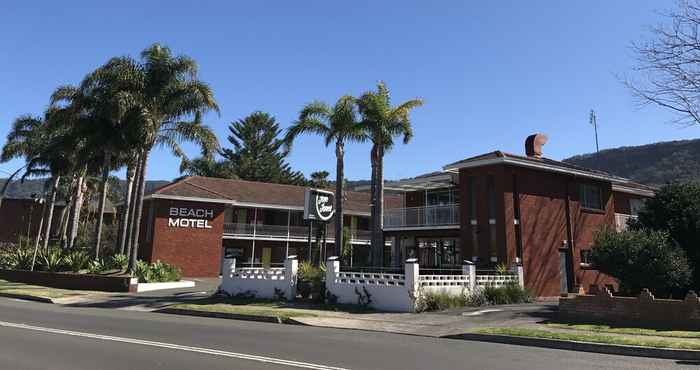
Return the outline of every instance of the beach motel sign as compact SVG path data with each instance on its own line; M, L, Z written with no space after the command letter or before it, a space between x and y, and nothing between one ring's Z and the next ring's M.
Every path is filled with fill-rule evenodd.
M307 188L305 192L304 211L304 220L311 220L323 222L328 222L333 216L335 212L334 205L334 194L333 192L316 189L309 189Z
M169 210L168 226L171 227L182 228L211 229L212 225L208 222L215 216L213 210L209 209L196 208L176 207L170 207Z

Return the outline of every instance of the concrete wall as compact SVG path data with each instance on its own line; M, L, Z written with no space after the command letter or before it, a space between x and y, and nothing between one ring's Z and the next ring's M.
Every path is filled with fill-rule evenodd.
M236 259L228 259L224 260L224 272L220 289L221 290L232 296L240 294L249 295L253 295L258 298L273 299L280 298L278 294L283 294L287 300L293 300L296 295L298 261L294 258L285 260L285 268L236 268Z

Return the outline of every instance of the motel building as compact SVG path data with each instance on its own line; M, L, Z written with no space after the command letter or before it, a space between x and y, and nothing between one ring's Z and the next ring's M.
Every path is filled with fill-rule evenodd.
M555 296L593 285L616 285L613 280L591 268L589 257L595 233L603 228L624 229L649 197L654 196L654 189L604 172L582 168L542 157L542 146L547 139L541 135L532 135L526 141L525 156L496 151L445 165L441 170L407 180L387 182L383 226L385 242L383 266L369 266L370 246L370 192L347 192L344 196L344 224L350 231L350 255L342 258L341 269L357 269L363 267L401 269L406 259L416 258L422 270L435 270L439 274L459 273L465 261L473 262L480 271L493 270L499 265L522 265L525 285L539 296ZM315 222L310 226L304 219L305 187L202 177L186 177L149 193L145 199L139 258L148 261L159 260L177 265L187 277L213 277L221 275L224 259L236 259L236 266L273 267L282 265L287 256L296 255L300 259L324 260L334 254L334 231L333 218L326 224ZM3 202L0 218L6 221L24 219L15 214L26 208L15 202Z

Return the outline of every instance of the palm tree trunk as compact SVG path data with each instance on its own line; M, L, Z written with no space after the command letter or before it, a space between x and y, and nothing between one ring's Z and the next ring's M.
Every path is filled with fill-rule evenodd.
M384 249L385 247L383 231L384 198L383 169L383 147L379 145L377 152L377 156L376 175L377 179L375 184L376 190L376 218L374 221L376 232L376 242L378 246L377 251L377 259L379 266L383 266Z
M70 221L70 227L68 243L68 248L71 249L74 247L75 240L77 236L79 225L80 216L83 200L84 180L85 180L81 173L78 177L77 180L75 192L75 201L73 202L73 206L72 213Z
M138 256L139 238L143 209L143 201L145 189L145 179L148 155L148 151L144 151L141 160L139 186L138 185L137 196L135 206L134 222L135 222L133 235L132 236L132 245L131 256L129 264L129 271L132 272L136 264Z
M344 217L343 214L343 190L344 168L344 143L339 140L336 143L336 157L337 161L336 168L336 183L335 206L336 210L335 215L335 256L342 257Z
M101 235L103 226L105 206L107 198L108 186L108 180L111 163L111 153L109 150L105 150L102 177L102 181L98 209L97 220L95 230L95 245L94 249L95 259L99 258L101 242Z
M46 225L44 234L43 247L44 250L47 250L51 232L54 211L57 193L60 180L61 176L55 176L52 183L51 195L50 195Z
M128 225L127 234L125 239L126 241L126 255L130 257L133 243L132 242L132 238L134 230L135 220L136 216L135 211L138 189L141 180L141 155L139 154L136 159L136 167L134 173L134 183L133 185L130 203Z
M379 243L381 231L378 221L379 217L379 209L378 182L379 184L378 175L378 145L374 144L371 153L372 170L371 183L371 220L372 224L371 237L371 253L372 265L376 267L381 267L381 259L383 252L383 247Z
M44 200L41 213L40 222L38 226L36 238L34 246L34 250L33 255L30 271L34 270L35 263L38 251L40 240L42 233L43 226L45 213L46 211L46 204L45 200Z
M132 192L135 177L133 165L129 165L127 168L127 183L125 196L125 200L122 219L121 222L119 239L118 243L119 253L124 255L126 243L126 239L128 236L128 229L130 213L130 210L132 202Z

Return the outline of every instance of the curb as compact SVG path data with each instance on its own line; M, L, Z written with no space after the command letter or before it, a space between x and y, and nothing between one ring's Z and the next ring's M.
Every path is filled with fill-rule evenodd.
M676 360L686 360L695 361L700 360L700 351L694 350L672 349L606 344L587 342L569 341L553 339L522 337L503 335L482 334L472 333L443 336L442 338L457 339L526 346L586 352L617 355L641 357L649 357Z
M0 297L16 299L31 301L39 302L43 303L54 304L54 301L50 298L36 296L20 294L8 293L0 293Z
M212 312L175 308L164 308L153 312L159 313L191 316L217 318L250 321L273 323L280 324L302 325L306 325L291 318L285 318L274 316L251 315L230 313Z

